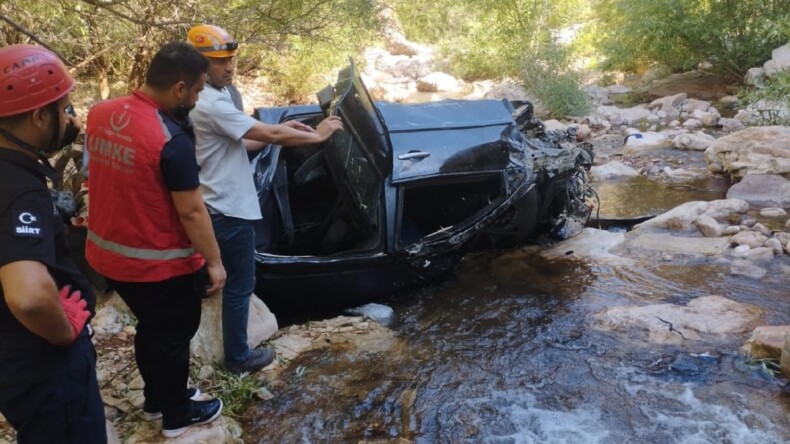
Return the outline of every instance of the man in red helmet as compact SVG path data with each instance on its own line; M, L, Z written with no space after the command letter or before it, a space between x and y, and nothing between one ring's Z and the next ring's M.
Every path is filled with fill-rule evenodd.
M106 423L95 372L95 351L91 342L88 321L94 312L95 299L88 281L72 261L65 239L65 230L51 199L46 180L60 181L47 159L49 154L74 140L63 140L72 119L65 113L70 107L69 93L76 84L58 57L46 49L29 45L12 45L0 49L0 246L0 406L0 411L16 430L19 443L106 443ZM69 134L77 135L72 126Z
M188 39L209 61L208 78L195 109L191 114L195 124L197 157L200 168L201 186L228 275L227 284L223 292L222 309L223 343L226 367L231 373L256 372L273 361L274 351L269 347L249 348L247 333L250 298L255 288L255 233L253 222L264 218L270 221L274 213L262 214L249 164L247 152L259 151L271 143L286 146L297 146L323 142L343 127L339 117L334 116L324 119L315 129L294 120L277 125L264 124L241 111L234 105L231 89L238 43L221 28L211 25L198 25L189 30Z

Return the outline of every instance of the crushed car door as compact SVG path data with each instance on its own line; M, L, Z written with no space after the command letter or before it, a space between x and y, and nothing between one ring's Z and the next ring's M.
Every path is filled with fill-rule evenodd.
M337 115L341 117L345 131L338 131L327 141L324 153L326 163L343 202L347 207L352 222L357 229L365 233L373 233L379 229L381 217L381 192L384 180L391 166L391 153L384 124L352 62L349 67L341 71L333 91L333 99L328 108L330 115Z

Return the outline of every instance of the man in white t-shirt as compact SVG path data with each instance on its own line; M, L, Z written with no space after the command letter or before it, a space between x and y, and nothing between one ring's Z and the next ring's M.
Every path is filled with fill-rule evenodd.
M200 180L205 202L210 212L214 231L220 247L222 260L227 272L227 279L223 292L222 315L223 342L226 368L233 373L254 372L273 362L274 352L269 346L250 349L247 343L247 327L250 297L255 288L255 238L253 222L274 215L261 213L247 152L260 150L270 142L288 147L323 142L343 127L338 116L327 117L315 129L295 121L277 125L264 124L241 111L234 105L228 87L233 79L235 57L238 51L238 43L219 27L208 25L198 25L189 30L188 41L209 59L208 79L195 108L190 115L195 125L197 158L200 169Z

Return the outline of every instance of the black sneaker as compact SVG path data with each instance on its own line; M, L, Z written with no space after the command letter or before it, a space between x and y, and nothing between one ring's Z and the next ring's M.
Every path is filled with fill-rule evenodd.
M227 369L229 372L237 375L246 372L253 373L267 366L273 362L275 356L275 352L273 348L266 346L253 349L250 350L250 353L246 361L240 364L232 366L228 366Z
M163 418L163 424L162 435L167 438L173 438L179 436L185 432L191 427L209 423L219 417L222 411L223 405L221 399L212 399L204 401L188 401L189 405L187 413L183 415L165 415Z
M143 408L143 419L146 421L152 421L160 419L162 416L161 410L159 407L158 402L150 402L147 400L145 400ZM201 393L198 388L188 388L186 391L187 397L192 400L196 400L200 397Z

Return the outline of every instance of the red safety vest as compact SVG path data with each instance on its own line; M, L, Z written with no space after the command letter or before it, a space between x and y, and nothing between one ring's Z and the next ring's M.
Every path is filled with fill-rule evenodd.
M90 179L88 232L86 246L86 259L97 272L111 279L124 282L155 282L194 272L204 264L204 258L195 251L181 224L169 191L165 185L160 165L161 152L164 146L180 128L165 125L163 113L155 101L138 90L133 95L102 102L94 106L89 112L86 139L89 156L89 169Z

